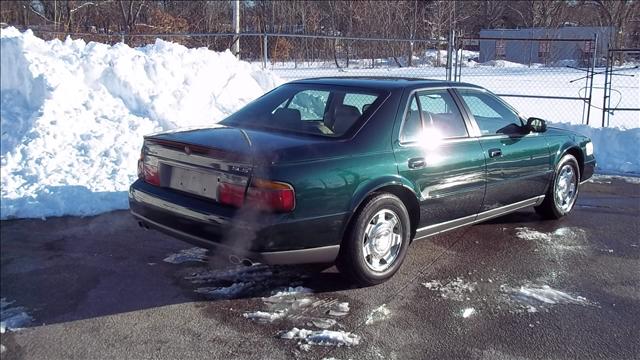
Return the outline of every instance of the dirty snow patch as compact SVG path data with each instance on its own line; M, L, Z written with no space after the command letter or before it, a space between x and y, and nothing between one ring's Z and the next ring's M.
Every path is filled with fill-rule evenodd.
M287 314L287 312L283 310L277 310L279 311L272 312L256 311L243 314L244 317L254 321L261 322L272 322L276 320L284 318Z
M545 253L545 258L552 259L561 263L567 254L585 250L588 244L587 237L587 232L583 229L575 227L562 227L550 232L543 232L526 227L515 227L517 238L528 241L533 241L541 245L534 250L535 252L542 251Z
M6 298L0 298L0 333L4 333L11 330L18 330L29 324L33 319L26 311L25 307L20 306L10 307L16 301L7 301Z
M193 248L181 250L180 252L172 254L163 259L164 263L165 262L176 264L180 264L186 262L205 262L207 258L207 249L197 247L193 247Z
M628 176L614 175L594 174L587 182L599 184L611 184L613 180L620 180L629 183L636 184L640 184L640 176Z
M358 335L343 331L321 330L317 331L313 330L301 329L295 327L288 331L281 333L280 337L284 339L299 340L301 344L335 346L349 346L358 345L360 341L360 337Z
M213 299L227 299L236 298L247 292L247 290L253 286L253 282L238 282L232 284L228 286L214 287L201 287L194 290L197 293L199 293Z
M273 276L273 270L271 267L264 265L257 265L249 266L240 265L223 269L207 270L194 273L189 276L185 277L185 279L195 284L200 284L224 281L245 281L249 280L254 281L264 281Z
M421 283L428 289L434 291L439 291L442 298L455 300L458 301L469 300L469 297L467 295L475 290L477 286L477 282L469 283L471 282L465 282L462 278L458 277L458 278L443 284L440 280L433 280L429 282Z
M329 310L329 315L334 316L339 316L337 317L346 316L349 312L350 310L348 302L339 302L338 304L337 302L333 308Z
M386 320L390 317L391 313L391 312L386 306L386 304L383 304L372 311L368 316L365 322L365 324L369 325L374 323L377 322Z
M521 239L526 240L532 241L536 240L541 241L549 241L553 238L550 233L545 233L532 229L525 227L516 228L516 236Z
M335 319L327 318L315 318L317 319L312 319L308 322L307 323L308 326L314 326L321 329L327 329L332 327L336 325L337 321Z
M502 285L500 290L509 296L513 300L525 306L528 312L536 312L538 311L537 307L544 307L548 305L573 304L578 305L589 306L595 304L581 296L575 296L559 290L554 289L547 285L524 285L517 288L512 288L505 285Z
M287 296L312 293L313 291L312 289L301 286L296 286L298 287L289 287L283 290L278 291L273 294L271 298L275 298Z

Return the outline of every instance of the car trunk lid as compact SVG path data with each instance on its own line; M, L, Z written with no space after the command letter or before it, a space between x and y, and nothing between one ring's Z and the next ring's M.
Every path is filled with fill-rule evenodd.
M246 189L253 169L253 159L250 141L242 129L223 126L179 131L173 131L156 134L145 137L143 152L143 171L155 172L152 183L158 186L169 188L201 197L218 200L218 189L221 184L231 184L239 188Z

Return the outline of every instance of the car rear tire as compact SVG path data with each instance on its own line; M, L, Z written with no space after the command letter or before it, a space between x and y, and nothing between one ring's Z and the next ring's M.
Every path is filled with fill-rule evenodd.
M371 286L384 282L393 276L400 267L405 257L410 240L410 219L406 207L398 197L388 193L373 194L354 216L342 242L340 253L336 264L340 272L361 286Z
M535 207L536 212L543 217L549 219L558 219L568 214L573 209L579 192L580 176L579 164L573 155L567 154L561 159L556 168L553 179L550 185L544 200L540 205Z

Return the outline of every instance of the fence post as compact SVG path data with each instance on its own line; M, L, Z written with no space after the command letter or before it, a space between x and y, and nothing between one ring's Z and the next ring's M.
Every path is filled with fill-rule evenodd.
M455 34L453 28L449 33L449 37L447 47L447 53L446 74L446 79L447 81L451 81L452 74L453 54L453 43L455 40Z
M591 70L589 74L589 69L587 69L587 77L590 73L589 91L588 100L587 106L588 104L587 111L586 124L588 125L590 121L589 118L590 118L591 104L592 100L593 84L595 76L595 68L597 59L598 39L598 35L596 32L594 35L594 46L593 48L594 50L592 59Z
M607 49L606 61L605 74L604 85L603 89L604 93L603 95L602 120L602 127L605 127L605 119L608 111L607 106L608 90L607 92L608 86L608 82L610 81L609 77L610 59L611 55L609 49Z
M265 69L267 68L268 56L268 36L265 32L264 34L263 39L263 69Z
M457 38L456 41L453 45L453 48L455 52L453 66L453 82L457 81L458 63L460 61L462 61L461 56L462 56L461 51L459 53L457 45Z

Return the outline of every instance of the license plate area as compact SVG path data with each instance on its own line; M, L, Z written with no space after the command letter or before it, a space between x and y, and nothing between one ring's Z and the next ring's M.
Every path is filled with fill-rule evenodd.
M217 191L218 179L217 175L201 171L172 166L169 187L173 189L194 194L200 196L216 200L217 198Z

